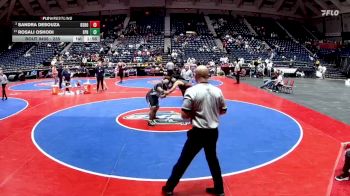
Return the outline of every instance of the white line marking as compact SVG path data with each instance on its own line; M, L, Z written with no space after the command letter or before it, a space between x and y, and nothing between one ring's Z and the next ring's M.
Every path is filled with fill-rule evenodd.
M10 115L3 118L0 118L0 120L3 120L11 117L18 114L19 113L26 109L29 105L28 101L24 99L20 98L17 98L9 97L9 99L16 99L24 101L26 104L26 106L22 109L13 114Z
M35 125L32 130L31 137L34 144L40 152L41 152L46 156L52 160L60 164L75 170L99 176L110 178L114 178L126 180L142 181L159 182L163 182L168 180L166 179L158 179L138 178L122 176L112 175L103 174L103 173L94 172L84 169L79 168L75 166L68 164L57 159L47 153L42 149L40 147L36 142L34 137L34 133L36 128L40 123L40 122L49 117L59 112L66 110L84 105L94 104L95 103L111 101L116 100L120 100L136 98L140 98L144 99L144 97L130 97L128 98L123 98L104 100L81 104L73 106L59 110L48 115L39 120ZM239 102L262 107L278 112L290 118L298 125L300 133L300 137L294 146L290 150L278 157L262 164L253 167L238 171L234 172L228 173L223 174L224 177L238 174L242 173L263 167L279 160L283 158L292 152L300 143L303 137L303 130L301 126L298 121L297 121L292 117L287 114L276 109L261 105L242 101L225 99L234 102ZM183 178L179 181L190 181L210 179L213 178L210 176L204 176L206 177L187 178ZM180 96L169 96L172 97L182 97ZM170 175L170 169L169 172Z

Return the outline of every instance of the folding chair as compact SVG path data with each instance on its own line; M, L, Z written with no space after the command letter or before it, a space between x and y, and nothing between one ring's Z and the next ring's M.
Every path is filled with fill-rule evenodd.
M294 80L291 80L289 85L284 85L284 87L286 91L287 92L291 94L292 92L293 94L294 86Z

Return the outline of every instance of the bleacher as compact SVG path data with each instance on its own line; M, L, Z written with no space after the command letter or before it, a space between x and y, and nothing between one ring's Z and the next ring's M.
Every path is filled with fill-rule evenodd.
M50 62L53 56L58 53L65 47L65 43L28 43L22 44L16 43L11 50L7 50L1 53L0 58L1 63L3 68L4 68L8 71L11 71L23 69L28 69L42 67L45 62Z
M289 39L284 39L286 40L280 39L266 39L266 41L277 53L273 60L276 61L283 61L292 59L296 61L306 62L310 62L311 61L309 57L310 55L308 51L300 44L296 43L293 41Z
M34 44L32 43L15 43L12 47L11 49L7 49L1 52L0 55L0 66L1 66L6 69L12 68L12 66L20 66L16 64L15 63L16 59L17 59L24 55Z
M142 60L142 62L146 62L150 60L149 55L144 55L144 53L142 55L142 52L148 52L147 51L151 54L154 54L161 55L161 51L163 50L164 44L164 37L163 35L153 36L147 36L136 35L132 36L126 36L122 38L119 38L119 43L114 51L111 52L114 54L110 55L110 56L113 62L117 62L121 61L126 62L133 62L135 57L140 57ZM140 56L138 53L141 52L141 54Z
M120 44L122 44L123 45L119 47L126 47L129 45L135 45L137 44L149 47L155 46L156 47L163 47L164 45L164 38L162 35L154 36L143 36L135 35L133 36L125 36L124 38L120 38Z
M210 15L210 18L212 22L212 24L215 30L219 37L224 36L228 34L233 35L231 34L246 35L252 35L252 34L249 29L246 25L243 20L243 18L236 18L232 16L228 15Z
M172 48L176 49L179 48L184 48L188 47L189 48L198 49L204 46L207 46L208 48L212 48L217 45L216 44L214 38L211 36L207 36L201 35L203 36L194 36L190 38L183 36L177 36L172 39Z
M258 37L254 37L251 32L247 26L244 22L243 18L239 17L236 18L232 16L228 15L210 15L211 20L212 18L212 23L216 32L221 39L223 43L224 47L228 53L228 56L231 62L236 60L238 58L243 58L246 60L255 60L259 58L263 58L263 59L267 58L271 55L268 50L268 46L261 40Z
M295 61L306 62L311 62L309 56L311 55L307 49L299 43L294 42L287 34L273 19L263 18L249 17L248 21L252 26L258 35L262 37L275 53L273 61L290 61L291 58ZM311 37L304 29L303 33L298 34L299 28L294 27L295 30L291 30L290 34L297 34L296 38L301 40L308 41ZM288 29L292 23L288 23L280 22L283 27L285 25Z
M209 35L210 33L209 31L203 15L193 14L171 14L171 30L172 34L178 35L187 33L185 32L188 31L193 31L197 33L199 35Z
M316 27L309 24L304 24L304 27L310 31L318 40L321 40L325 38L323 37L325 37L323 33L322 34L319 30L318 31Z
M189 58L194 58L199 62L206 64L208 61L213 60L215 61L221 57L219 56L223 53L217 48L214 37L210 35L205 35L195 36L196 35L188 37L189 36L175 36L172 40L172 50L181 50L184 54L181 58L186 61Z
M206 51L198 52L198 50L190 48L186 48L184 51L185 55L184 54L183 58L185 61L190 58L192 58L196 59L196 62L202 64L206 65L209 61L213 60L214 61L219 61L217 60L221 57L221 53L217 52Z
M302 24L298 23L299 22L287 21L280 21L280 23L293 37L301 43L310 42L314 40L313 36L303 28Z
M230 60L233 61L239 58L243 58L246 60L255 60L260 58L265 59L270 57L271 55L270 50L268 50L268 46L262 41L256 38L252 37L232 36L234 37L228 36L224 36L226 37L222 38L223 42L225 43L226 49L229 55Z
M131 17L128 27L126 29L127 34L134 35L132 34L142 35L146 35L150 33L154 35L160 35L164 33L164 17L155 15L151 16L133 17Z
M342 48L339 53L341 53L339 55L343 57L350 57L350 47L345 47L347 48Z
M248 17L246 18L251 25L259 36L261 36L264 38L275 38L284 39L289 38L285 31L278 26L275 21L275 20L267 18ZM274 34L277 36L272 36Z
M178 59L182 59L179 61L185 61L189 58L194 58L198 62L205 64L213 59L215 61L219 59L222 53L217 47L214 37L211 35L203 15L191 14L171 14L171 31L173 36L171 42L173 51L181 51L182 56L179 53ZM186 35L186 32L191 32L191 35Z
M323 64L326 63L334 63L339 53L338 49L333 49L321 48L317 50L316 54L318 58L319 59L320 59Z
M21 56L17 59L16 59L14 63L19 66L34 66L40 64L42 65L45 62L50 62L52 57L56 54L58 54L64 48L65 44L63 43L38 43L27 53L31 55L29 56Z
M100 53L101 48L103 48L102 44L100 43L78 43L76 42L72 44L68 51L69 51L70 54L83 54L81 55L87 54Z
M118 36L118 32L122 30L123 28L123 24L126 17L126 15L116 15L106 17L108 16L103 17L101 22L102 24L101 28L101 32L103 32L104 33L103 38L108 38L112 40L116 39Z
M154 55L162 55L161 51L163 50L164 46L164 17L156 15L144 15L142 16L132 16L127 27L123 32L123 35L118 37L116 47L111 50L112 54L108 54L112 62L117 62L121 61L126 62L143 62L154 61Z

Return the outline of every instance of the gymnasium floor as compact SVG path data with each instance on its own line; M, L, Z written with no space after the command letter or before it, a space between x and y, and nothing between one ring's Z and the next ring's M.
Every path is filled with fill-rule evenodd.
M179 109L181 105L181 94L177 91L160 102L162 110L158 113L162 123L155 127L148 127L145 119L147 115L147 104L144 97L148 90L159 78L138 78L128 78L122 85L117 84L115 79L107 79L108 91L98 94L67 96L51 95L50 86L52 82L48 80L29 81L10 85L8 90L9 100L0 104L0 195L147 195L151 196L162 195L160 190L177 159L184 143L189 125L179 119ZM273 94L255 87L260 82L255 79L247 79L239 85L234 84L232 79L216 77L210 81L222 89L229 108L228 114L221 117L220 134L218 144L218 155L223 171L226 195L297 195L347 195L348 182L334 182L334 172L339 173L342 160L341 142L350 141L349 115L337 115L337 108L348 108L349 100L341 98L343 94L335 95L337 105L332 110L322 106L329 102L322 99L314 105L302 102L307 96L311 101L314 97L309 94L312 85L311 81L297 81L294 95ZM211 185L210 174L202 151L195 159L186 172L183 180L175 190L175 195L205 195L205 188ZM319 95L332 95L323 89ZM332 85L333 81L323 81ZM90 78L91 83L96 82Z
M325 114L333 117L350 125L350 87L345 86L344 80L329 80L301 78L290 78L296 81L296 87L293 94L273 93L274 94L298 103L305 106L313 109ZM257 87L261 86L263 82L262 79L250 78L245 78L243 82Z

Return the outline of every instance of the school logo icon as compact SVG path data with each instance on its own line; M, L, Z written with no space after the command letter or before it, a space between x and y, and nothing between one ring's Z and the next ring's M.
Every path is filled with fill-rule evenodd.
M170 108L160 108L157 113L156 126L148 126L149 114L149 110L148 108L130 111L122 114L117 117L116 120L117 123L127 128L141 131L162 132L173 132L186 131L191 128L191 124L190 120L186 120L181 118L181 108Z
M175 111L164 111L162 112L158 112L157 114L157 118L156 120L157 124L166 125L170 124L175 125L186 125L190 124L190 122L189 120L185 120L181 118L181 114ZM136 113L126 116L124 116L123 119L130 120L148 120L149 116L148 113Z

